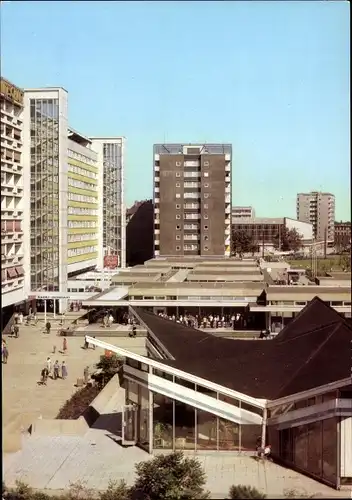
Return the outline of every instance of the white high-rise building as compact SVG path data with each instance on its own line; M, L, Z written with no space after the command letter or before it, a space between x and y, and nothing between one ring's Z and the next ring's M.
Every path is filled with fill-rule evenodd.
M23 136L23 91L5 79L1 78L1 246L2 308L19 304L26 300L30 286L29 281L30 277L29 244L30 238L27 218L29 211L29 164L24 157L23 152L24 141Z
M97 152L99 165L104 166L99 171L99 198L101 201L99 208L99 226L103 229L100 233L98 264L98 269L120 267L124 268L126 264L126 214L124 200L124 173L125 147L126 139L123 137L91 137L93 150Z

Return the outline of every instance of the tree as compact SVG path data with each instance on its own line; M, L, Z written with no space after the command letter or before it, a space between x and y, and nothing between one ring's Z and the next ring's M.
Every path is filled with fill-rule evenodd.
M244 485L232 485L229 492L229 497L231 500L240 499L262 499L266 498L266 495L261 493L260 491L253 487Z
M235 255L237 254L241 256L245 253L249 253L250 252L254 253L259 248L255 241L252 234L250 234L242 230L232 231L232 246L233 254Z
M303 246L302 241L302 237L295 228L288 229L287 227L283 227L278 235L277 234L273 241L274 246L277 250L284 251L290 251L297 252Z
M132 488L133 498L137 498L145 500L176 499L183 500L202 499L209 498L209 493L204 490L206 481L206 477L199 461L195 458L188 458L184 457L183 453L178 451L171 454L157 456L151 460L136 465L137 478L134 487Z
M96 381L99 386L104 387L111 379L117 372L118 374L120 369L123 365L123 360L113 353L111 356L104 355L100 357L100 361L95 366L102 371L100 373L96 373L92 375L92 379Z

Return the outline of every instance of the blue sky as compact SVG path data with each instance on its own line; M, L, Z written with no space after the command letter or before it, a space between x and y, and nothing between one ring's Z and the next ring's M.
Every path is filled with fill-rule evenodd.
M69 119L71 126L88 135L125 135L127 140L126 177L126 202L152 197L152 144L158 142L229 142L233 144L233 204L253 204L259 216L295 216L295 198L298 191L325 190L336 194L336 219L350 219L350 132L349 3L341 1L319 2L300 1L252 2L29 2L15 1L2 4L1 39L2 75L21 87L63 86L69 91Z

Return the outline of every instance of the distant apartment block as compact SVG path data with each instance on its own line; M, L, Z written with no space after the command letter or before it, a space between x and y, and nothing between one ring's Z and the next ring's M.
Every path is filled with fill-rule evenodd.
M232 146L228 144L156 144L154 149L154 256L190 256L194 255L211 256L230 256L231 208L231 174Z
M314 237L316 241L327 241L327 243L334 243L335 219L335 197L332 193L314 192L297 194L297 219L304 222L308 222L312 224Z
M313 238L313 227L311 223L303 222L289 218L254 218L252 219L240 219L233 222L232 227L233 231L243 231L252 238L259 246L262 245L271 246L276 239L281 235L286 227L288 230L295 229L301 235L303 243L310 243Z
M253 207L249 206L233 206L232 209L232 221L234 222L237 220L246 219L255 217L255 211Z
M29 227L25 219L29 211L29 162L24 161L23 152L23 122L24 96L23 91L5 79L1 77L1 278L2 309L20 303L26 299L28 293L30 272L29 267Z
M335 245L338 247L344 247L350 245L351 245L351 222L341 222L343 221L337 222L335 220L335 231L334 235L335 239Z

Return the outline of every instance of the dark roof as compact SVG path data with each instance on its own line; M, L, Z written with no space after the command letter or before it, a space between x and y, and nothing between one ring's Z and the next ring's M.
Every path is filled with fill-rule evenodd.
M218 338L208 333L163 318L139 308L133 308L137 316L175 358L174 360L163 360L164 363L194 375L257 398L276 399L310 389L349 377L351 373L351 352L352 328L344 318L316 296L273 340L246 340Z

